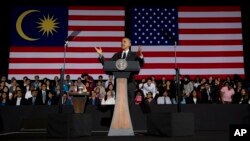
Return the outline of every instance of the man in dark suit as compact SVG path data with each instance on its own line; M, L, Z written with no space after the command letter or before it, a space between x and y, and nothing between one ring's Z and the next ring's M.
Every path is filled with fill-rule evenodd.
M27 105L27 100L24 98L21 90L17 90L16 94L17 92L17 97L15 97L12 101L12 105L18 106L23 105Z
M93 90L91 93L91 95L88 100L87 100L89 105L97 106L101 105L101 102L99 98L97 98L97 93Z
M48 100L49 96L48 98L48 93L47 86L44 82L41 87L41 90L38 90L38 93L37 98L38 98L42 100L42 105L45 105L47 100Z
M126 59L128 61L138 61L141 67L143 66L144 62L144 60L142 52L141 46L138 47L138 52L132 52L131 49L131 41L130 39L125 37L125 38L122 39L121 44L122 51L115 53L111 59L111 61L118 61L116 60L123 58L121 59ZM134 73L133 75L132 73L128 79L128 100L130 105L133 102L135 90L136 90L136 86L134 77ZM103 53L101 48L95 48L97 53L99 54L99 60L103 65L104 63L104 58Z
M201 91L201 99L202 103L216 103L216 93L214 89L213 90L213 86L212 88L208 82L207 81L204 85L204 87Z
M30 105L42 105L42 98L41 100L38 96L37 98L38 91L34 89L35 90L31 90L31 93L32 97L28 98L27 102L29 106Z

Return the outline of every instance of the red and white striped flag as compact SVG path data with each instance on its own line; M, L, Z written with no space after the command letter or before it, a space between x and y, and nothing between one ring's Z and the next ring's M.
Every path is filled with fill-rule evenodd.
M70 74L73 80L83 73L87 73L91 75L95 78L101 74L106 78L108 77L103 74L102 66L99 62L94 47L102 47L106 59L111 58L114 53L120 51L120 44L121 40L125 35L125 19L131 19L131 23L128 24L130 31L133 44L132 50L137 51L137 46L141 44L145 60L145 65L142 69L138 78L153 75L157 77L165 76L171 78L175 73L175 57L173 41L177 41L176 52L176 61L182 75L186 75L194 76L198 75L203 76L224 76L238 74L244 78L244 66L242 36L241 14L240 7L181 7L169 8L164 12L165 8L141 8L133 8L130 17L125 17L125 12L124 7L97 7L71 6L66 8L67 12L60 13L61 15L65 14L67 24L62 25L61 17L51 16L54 14L46 14L40 17L35 16L43 10L31 11L25 7L20 10L14 9L16 16L13 16L13 25L12 40L10 51L9 78L14 77L21 80L25 75L32 79L37 74L41 78L46 77L51 79L55 76L59 76L60 70L63 66L64 39L74 31L80 31L76 38L70 41L66 50L66 74ZM41 24L39 25L45 27L40 29L35 24L35 28L40 35L32 34L28 34L29 30L25 30L25 26L30 29L31 26L24 24L26 18L30 18L26 24L37 23L45 21L43 16L50 21L54 21L54 29L47 33L50 30ZM21 28L17 26L21 18L23 21ZM58 7L52 7L52 11ZM65 34L59 30L65 30ZM177 24L173 24L174 20ZM58 38L53 37L58 35Z
M242 33L241 14L240 7L199 7L155 8L145 8L141 7L132 9L132 27L132 35L134 44L141 45L144 53L146 64L140 73L140 77L151 75L155 75L156 77L165 76L171 79L175 72L176 64L180 71L180 75L190 75L193 79L196 75L205 76L216 76L224 77L228 75L232 75L237 74L244 77L244 61L243 56ZM175 52L174 41L177 41L176 51L176 55ZM138 49L134 45L133 50Z
M114 52L120 51L121 40L125 35L125 12L124 7L95 7L73 6L68 7L68 13L67 17L68 23L67 22L68 27L60 27L60 22L58 25L58 30L61 28L66 28L67 36L75 34L72 32L79 31L78 35L70 40L66 49L65 70L65 74L70 74L71 78L75 79L85 73L92 75L96 80L99 75L104 75L104 79L108 77L103 73L103 68L98 60L98 56L93 47L102 47L107 59L111 57ZM37 45L21 46L11 46L10 53L9 78L14 77L21 80L25 75L32 79L33 79L35 75L39 75L42 78L46 77L51 79L60 74L60 69L63 68L64 56L63 42L60 46L41 46ZM34 17L33 21L36 22L38 18ZM30 11L26 9L20 12L26 11ZM65 37L60 39L64 41ZM19 18L21 14L17 14ZM56 42L52 40L49 42ZM31 40L27 43L33 42ZM57 32L53 33L57 35Z

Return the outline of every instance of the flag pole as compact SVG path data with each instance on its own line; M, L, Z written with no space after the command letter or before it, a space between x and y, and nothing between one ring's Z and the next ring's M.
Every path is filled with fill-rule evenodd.
M63 63L63 67L61 68L60 77L60 93L58 111L60 113L62 113L62 107L63 109L62 102L62 97L64 93L64 88L63 90L64 82L65 69L66 65L66 53L68 46L69 41L73 40L81 31L82 30L76 30L78 31L74 31L69 35L68 36L65 40L64 47L64 54Z
M177 105L177 111L180 112L181 112L181 100L180 85L180 75L179 68L177 66L176 51L177 42L175 40L174 45L174 50L175 64L176 78L176 91Z
M65 71L66 58L66 49L68 46L68 42L70 41L66 40L64 46L64 61L63 68Z
M59 103L58 109L58 113L62 113L62 107L63 109L62 102L62 97L64 92L63 88L64 84L64 77L65 71L66 57L66 49L68 46L68 42L70 41L66 40L65 39L64 50L64 54L63 63L63 67L61 68L60 75L60 91L59 100L58 105Z

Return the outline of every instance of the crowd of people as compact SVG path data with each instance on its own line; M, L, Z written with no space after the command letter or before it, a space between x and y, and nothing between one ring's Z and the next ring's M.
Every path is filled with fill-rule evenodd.
M87 104L96 106L107 105L115 105L115 81L113 75L109 75L108 79L104 80L101 74L96 81L89 74L83 74L76 80L71 80L70 75L66 75L63 85L61 85L59 77L55 76L53 80L46 78L40 79L38 75L31 79L25 76L24 75L23 80L17 80L13 78L9 81L5 76L1 76L0 85L0 106L6 106L11 105L15 106L24 105L55 105L59 104L68 105L72 105L72 94L84 93L88 94ZM247 83L237 75L231 76L227 76L225 80L219 77L215 78L211 76L207 78L201 78L198 76L193 80L190 79L188 75L180 76L179 87L179 91L176 89L177 83L175 75L170 81L163 77L157 81L154 76L135 81L137 87L133 101L134 105L147 104L176 104L179 102L182 104L250 104L249 95L250 88ZM64 86L61 90L60 86Z

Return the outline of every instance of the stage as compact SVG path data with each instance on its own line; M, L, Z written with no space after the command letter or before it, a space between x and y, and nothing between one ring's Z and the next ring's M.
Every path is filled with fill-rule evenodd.
M92 136L87 137L67 138L53 138L49 136L46 132L41 131L39 132L21 132L17 133L1 134L0 136L0 140L3 141L15 141L19 140L28 141L64 141L69 140L78 141L82 140L87 141L161 141L165 140L172 141L219 141L225 141L229 140L229 136L228 132L224 131L203 131L197 132L194 136L174 137L164 137L152 136L145 134L147 133L140 132L136 132L134 137L109 137L107 136L107 132L93 132Z
M250 124L249 112L250 110L249 105L239 105L202 104L198 105L181 105L181 113L194 113L194 129L195 127L194 135L188 136L176 136L172 137L166 136L153 136L148 134L147 129L147 114L154 114L176 113L177 109L177 105L161 105L139 106L135 105L130 108L131 114L131 118L133 125L135 136L131 137L109 137L107 136L111 119L112 111L112 107L101 107L87 106L86 113L92 115L92 121L90 124L92 128L91 134L90 136L57 138L49 136L47 131L48 121L48 115L58 113L58 106L29 106L15 107L11 106L7 107L0 107L0 140L6 141L19 140L31 141L32 140L68 140L69 138L75 140L110 140L152 140L156 141L158 140L167 139L171 141L192 140L214 141L219 140L229 140L229 126L232 124ZM63 115L69 115L73 114L73 106L63 106Z

